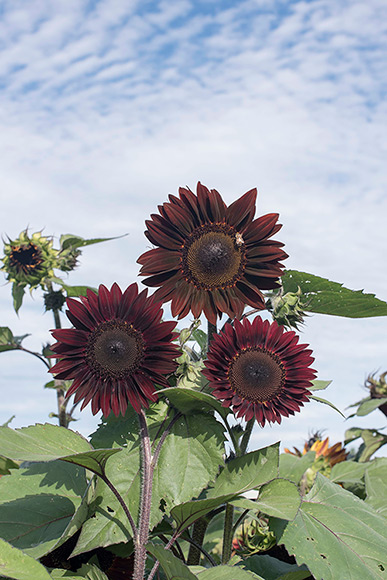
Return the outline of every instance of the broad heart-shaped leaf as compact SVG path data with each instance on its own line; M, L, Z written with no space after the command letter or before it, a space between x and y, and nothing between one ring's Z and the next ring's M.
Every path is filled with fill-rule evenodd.
M197 579L200 580L265 580L264 578L258 575L251 571L244 569L240 567L224 565L220 565L201 571L197 573Z
M154 474L151 513L151 527L155 526L173 507L198 496L207 485L214 480L220 466L223 462L224 440L223 426L211 414L198 412L197 414L183 415L174 423L163 445ZM128 409L124 418L108 417L92 436L91 440L94 445L119 445L125 447L120 453L110 459L106 467L106 474L127 502L132 516L136 522L139 511L140 485L140 454L138 430L138 417L133 409ZM95 492L96 515L85 523L73 554L77 554L99 547L128 541L131 533L126 516L115 497L103 481L98 480ZM172 418L164 422L169 406L161 399L147 411L147 420L151 440L157 442L162 432Z
M367 497L366 502L382 515L387 518L387 457L374 459L371 463L359 464L368 466L365 473L365 480Z
M47 424L39 424L14 430L8 427L0 427L0 447L2 455L14 460L33 461L49 461L75 454L91 451L92 447L83 436L69 429L46 423Z
M176 523L177 531L180 532L188 527L199 518L207 514L221 505L228 502L236 497L234 493L213 498L197 500L186 502L176 506L171 509L171 515Z
M387 315L387 303L378 299L372 294L364 294L362 290L356 291L345 288L341 283L333 282L327 279L303 272L292 270L286 270L281 279L284 293L291 292L297 292L299 287L303 295L304 308L306 311L331 315L354 318L361 318Z
M0 538L0 575L17 580L51 580L52 578L44 566L37 561L32 557L26 554L22 551L14 547L4 540Z
M184 564L181 560L175 557L169 550L165 550L163 546L154 544L147 544L147 550L155 559L159 561L161 566L165 573L167 580L197 580L198 577L189 570L188 566Z
M279 448L279 443L275 443L274 445L251 452L239 458L234 459L228 462L216 480L214 486L209 492L208 497L216 497L227 494L238 494L256 488L278 476Z
M330 474L329 478L332 482L337 483L355 484L359 484L363 480L365 471L367 468L367 464L349 460L347 461L343 461L334 465Z
M70 455L60 458L64 461L78 465L84 467L89 470L96 474L101 476L104 475L107 460L113 455L122 450L119 448L115 448L113 449L101 449L89 451L85 453L79 453L74 455Z
M298 485L302 477L306 470L314 463L316 455L314 451L310 451L301 457L295 456L289 453L284 453L280 455L279 462L279 473L280 477L288 479Z
M0 536L16 547L37 558L47 554L56 544L72 519L75 512L80 505L87 486L84 468L58 461L48 463L31 463L28 467L24 467L0 479Z
M198 412L216 412L223 417L230 413L229 409L222 407L220 401L213 396L199 391L186 388L175 387L171 387L160 391L157 394L166 398L181 412L186 415L194 414Z
M244 509L254 510L255 512L260 511L270 516L274 516L282 519L293 520L296 516L301 503L301 498L297 486L293 483L284 479L276 479L264 485L260 488L258 499L255 501L245 498L240 498L230 501L235 506Z
M287 563L265 554L261 554L257 555L251 556L237 564L238 568L240 566L257 574L262 576L266 580L304 580L310 577L310 572L304 565L300 567L296 565Z
M305 563L316 580L336 580L342 578L348 580L368 580L385 579L385 571L387 567L387 528L385 519L363 501L318 473L315 484L306 497L295 520L287 524L278 519L272 524L280 545L283 543L290 554L294 554L298 563Z

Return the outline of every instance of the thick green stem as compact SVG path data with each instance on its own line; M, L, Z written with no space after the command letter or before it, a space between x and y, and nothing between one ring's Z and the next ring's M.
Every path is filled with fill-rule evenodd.
M231 504L227 504L226 506L224 522L223 545L222 550L222 564L227 564L231 557L232 548L233 530L233 522L234 508Z
M197 546L202 547L206 530L209 522L206 518L202 517L194 523L192 534L192 540L196 543L190 545L189 552L187 560L187 565L199 565L201 553L201 550Z
M152 462L151 446L145 413L142 408L139 414L140 432L140 437L142 460L142 485L140 501L140 511L137 540L134 545L135 547L135 556L133 576L133 580L143 580L145 572L146 554L146 546L148 542L151 507L152 489L154 466Z

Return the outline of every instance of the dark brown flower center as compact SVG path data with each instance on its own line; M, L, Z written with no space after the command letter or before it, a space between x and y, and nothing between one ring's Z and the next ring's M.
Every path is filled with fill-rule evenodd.
M183 246L181 265L183 275L187 281L202 289L211 290L233 286L243 275L246 260L244 247L237 244L237 231L227 224L219 223L202 225L192 232Z
M142 334L131 325L121 320L114 319L101 323L90 335L86 351L86 358L91 369L100 376L107 379L115 378L119 379L135 372L139 367L143 358L145 349L145 343L143 339Z
M282 389L285 379L285 369L278 355L270 352L263 348L248 348L239 352L234 358L229 367L228 375L233 391L243 399L253 402L261 403L272 400Z
M11 266L15 267L19 271L23 271L26 275L33 270L37 270L43 261L40 250L35 244L31 243L30 244L18 246L13 248L10 254L9 258Z

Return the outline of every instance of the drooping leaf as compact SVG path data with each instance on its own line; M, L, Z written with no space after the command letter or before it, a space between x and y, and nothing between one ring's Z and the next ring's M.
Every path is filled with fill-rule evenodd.
M361 434L364 444L360 446L358 461L360 462L364 462L368 461L375 452L387 443L387 435L382 434L378 431L369 429L363 429Z
M83 436L69 429L46 423L16 429L12 429L8 427L0 427L0 448L3 455L13 460L32 461L49 461L75 454L89 451L93 448Z
M79 453L74 455L70 455L60 458L64 461L78 465L84 467L89 470L98 475L103 476L105 472L106 463L109 458L121 450L121 448L115 448L113 449L101 449L89 451L85 453Z
M15 282L14 282L12 286L12 290L13 304L15 312L18 313L19 310L22 304L25 291L25 284L19 284Z
M387 315L387 303L378 299L372 294L366 294L361 290L356 291L345 288L341 283L333 282L327 279L303 272L292 270L287 270L282 277L282 281L284 293L291 292L297 292L300 287L304 298L303 302L307 305L303 308L307 311L331 315L354 318L361 318Z
M384 398L374 399L367 399L362 402L359 406L354 416L356 415L359 416L365 416L372 412L379 407L384 404L387 403L387 397L382 397Z
M50 572L52 580L60 580L63 578L67 580L78 580L81 578L85 580L109 580L107 575L99 568L95 565L87 563L89 564L83 564L79 570L75 573L67 570L59 569L55 569Z
M180 387L172 387L158 391L159 395L167 399L181 412L186 415L194 414L198 412L213 412L215 411L223 417L230 413L229 409L222 407L220 401L213 396L202 392L190 389L184 389Z
M200 329L195 329L192 334L192 338L197 342L202 352L207 348L207 334L203 331Z
M239 458L234 459L228 462L216 480L214 486L209 492L208 497L216 497L227 494L238 494L256 488L278 476L279 447L279 443L275 443L274 445L251 452Z
M316 455L314 451L310 451L301 457L298 457L288 453L284 453L280 455L279 462L279 474L281 478L289 479L291 481L298 484L306 470L314 463Z
M151 544L151 543L146 546L148 551L154 558L159 561L161 566L165 573L167 580L197 580L197 576L191 572L187 566L179 559L174 556L169 550L165 550L161 545Z
M179 532L187 528L198 519L223 504L235 498L235 494L230 494L212 498L186 502L176 506L171 509L171 515L176 523L176 527Z
M53 548L72 519L75 512L80 505L87 486L84 469L76 466L57 461L47 463L34 463L0 479L0 536L16 547L37 558L46 554Z
M258 499L254 501L246 498L240 498L230 501L235 506L244 509L254 510L255 512L260 511L270 516L274 516L282 519L293 520L295 517L301 504L301 498L297 486L293 483L284 479L276 479L264 485L260 488Z
M17 580L51 580L51 576L48 572L46 568L32 557L26 554L22 551L14 547L3 539L0 538L0 574L5 575L5 577Z
M310 577L310 572L304 565L300 567L294 564L289 564L266 554L260 554L258 555L250 556L237 565L253 572L261 576L266 580L304 580Z
M318 397L314 395L311 395L309 398L316 401L329 406L336 411L343 417L346 418L345 416L334 404L327 400L323 398Z
M387 568L387 554L386 550L387 530L385 519L363 501L344 489L318 474L314 486L306 497L295 520L287 524L280 520L272 522L273 527L280 544L284 543L289 553L295 555L298 564L305 563L317 580L335 580L342 578L348 580L373 580L386 578L384 573Z

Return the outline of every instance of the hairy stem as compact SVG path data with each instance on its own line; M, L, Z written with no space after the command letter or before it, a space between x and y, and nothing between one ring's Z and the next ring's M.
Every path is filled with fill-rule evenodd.
M134 542L135 550L135 556L133 576L133 580L143 580L145 571L146 555L146 546L148 541L150 518L154 464L152 464L152 457L150 439L144 410L142 408L139 414L140 432L140 439L142 459L142 482L140 512L137 541Z
M187 565L199 565L201 553L201 549L203 544L205 533L207 529L209 522L206 518L202 517L195 522L193 527L192 536L193 543L190 545L189 552L187 560Z
M45 357L36 352L30 350L18 344L17 349L32 355L40 359L46 366L49 370L51 368L50 365L45 358Z
M207 334L207 351L209 350L210 344L213 337L217 332L217 327L216 323L215 325L208 321L207 324L208 331Z
M245 431L242 437L240 448L240 455L245 455L249 442L255 422L255 417L254 417L248 421L246 426Z
M63 382L59 380L54 379L57 395L57 402L59 425L66 428L67 428L69 423L69 419L66 413L65 392L63 388ZM56 329L61 329L61 323L59 310L55 309L57 310L53 310L53 314L55 326ZM52 291L52 285L50 281L46 285L48 292Z

